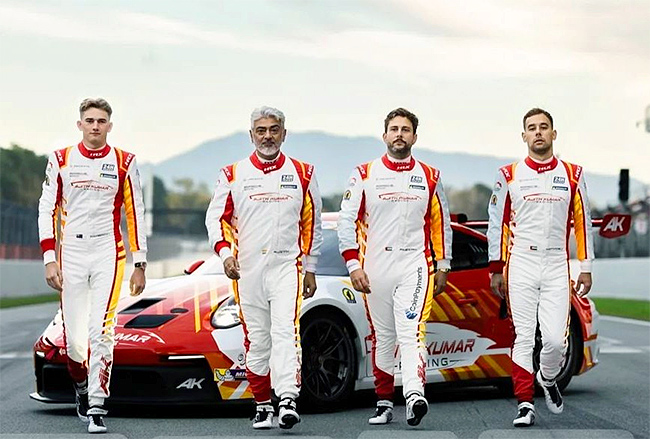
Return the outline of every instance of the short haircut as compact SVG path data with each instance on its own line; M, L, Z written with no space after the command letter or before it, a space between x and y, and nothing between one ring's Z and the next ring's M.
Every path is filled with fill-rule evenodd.
M255 108L251 114L251 128L255 127L254 126L254 122L260 119L265 118L272 118L278 121L284 129L285 117L283 112L276 108L265 106Z
M389 112L384 121L384 132L387 132L388 125L391 120L396 117L404 117L408 119L412 124L413 128L413 132L416 134L418 125L418 120L417 116L404 108L401 107Z
M553 119L550 113L547 111L543 109L539 108L535 107L537 108L533 108L526 113L523 118L523 125L524 131L526 128L526 122L527 118L540 114L542 114L546 116L549 120L551 125L551 128L553 128Z
M91 108L96 108L105 111L108 115L109 119L112 114L112 109L109 103L105 99L101 98L86 98L80 103L79 110L81 116L84 112Z

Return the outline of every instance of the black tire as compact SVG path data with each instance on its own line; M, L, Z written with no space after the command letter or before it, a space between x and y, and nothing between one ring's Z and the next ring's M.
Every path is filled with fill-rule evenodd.
M582 356L583 344L578 318L572 312L569 328L568 344L564 363L560 371L556 378L556 382L561 392L567 387L573 376L579 369ZM538 326L536 333L533 360L533 366L535 371L539 370L540 355L541 349L541 333Z
M338 312L331 310L320 310L314 309L301 319L302 372L301 401L307 403L301 407L319 410L330 410L340 407L354 390L356 378L357 358L355 343L355 335L347 318Z

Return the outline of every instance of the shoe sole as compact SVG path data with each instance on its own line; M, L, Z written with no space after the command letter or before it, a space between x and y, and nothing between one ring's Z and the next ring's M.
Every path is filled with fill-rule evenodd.
M534 425L534 420L529 423L522 422L518 423L513 422L513 426L519 428L525 427L529 427Z
M279 427L283 429L290 429L295 425L300 422L300 419L290 415L286 415L280 420L279 425Z
M370 418L368 421L369 424L372 425L384 425L389 424L392 420L392 418L393 417L389 418L384 422L376 421L372 421Z
M413 426L418 426L422 419L428 412L428 408L427 404L423 401L418 401L414 403L412 410L413 410L414 417L407 420L408 425Z
M105 428L101 429L97 429L93 428L94 429L89 428L88 431L88 433L93 434L102 434L107 432L107 429Z

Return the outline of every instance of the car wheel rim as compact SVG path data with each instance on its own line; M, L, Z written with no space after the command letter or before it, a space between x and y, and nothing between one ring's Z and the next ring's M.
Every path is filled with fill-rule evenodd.
M345 391L354 368L351 341L349 335L344 328L328 320L316 320L308 324L302 336L303 350L303 364L302 371L304 388L321 400L329 400L336 399L341 393Z

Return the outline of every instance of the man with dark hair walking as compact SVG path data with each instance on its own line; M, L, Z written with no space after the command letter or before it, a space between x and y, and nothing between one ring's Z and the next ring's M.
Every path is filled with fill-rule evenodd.
M354 288L363 293L372 336L373 370L378 401L375 413L368 421L373 425L389 423L393 417L395 351L396 343L400 350L403 391L406 401L406 420L409 425L418 425L428 410L428 403L424 396L426 376L426 323L430 314L433 297L443 292L450 267L452 234L447 202L438 170L412 157L411 150L417 139L418 118L403 107L390 112L385 119L383 139L387 148L386 154L372 162L361 164L353 171L343 198L338 225L339 248L345 260ZM437 262L437 269L434 276L434 257Z
M528 156L523 160L504 166L498 170L488 209L489 216L488 239L492 291L498 296L507 299L515 331L515 337L512 352L512 377L515 395L518 401L518 413L512 424L518 428L534 425L535 413L533 402L535 377L543 389L548 409L555 414L563 412L563 400L555 380L565 359L569 319L571 287L568 262L570 228L573 221L581 272L577 278L576 291L579 296L587 294L592 286L590 261L594 258L589 205L583 167L559 160L554 155L552 146L558 134L553 127L553 118L548 112L539 108L533 108L524 115L522 138L528 147ZM542 349L540 355L540 368L536 375L532 365L536 329L538 325L542 336Z

